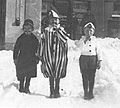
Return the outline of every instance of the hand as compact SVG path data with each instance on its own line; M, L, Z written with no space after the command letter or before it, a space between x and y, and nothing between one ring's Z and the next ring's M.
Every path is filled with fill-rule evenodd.
M39 58L40 57L36 56L36 64L40 63L39 62Z
M97 69L100 69L101 65L101 60L98 60L97 65Z
M46 70L45 64L43 62L41 65L41 72L42 72L44 77L47 78L49 77L49 75L47 71Z
M40 63L39 62L39 59L36 59L36 64Z
M43 61L43 57L39 56L39 60L43 63L45 63Z
M14 61L15 66L16 64L17 66L18 61L16 58Z
M76 46L79 46L79 40L76 40L75 43Z

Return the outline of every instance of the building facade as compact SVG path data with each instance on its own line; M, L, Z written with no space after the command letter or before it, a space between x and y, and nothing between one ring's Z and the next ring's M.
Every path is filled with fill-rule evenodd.
M82 29L80 24L83 16L87 11L88 8L90 8L92 13L95 17L96 21L96 36L104 38L105 37L116 37L120 38L120 1L118 0L0 0L0 25L1 23L0 30L0 49L4 49L4 48L8 49L12 49L15 42L18 37L22 32L22 26L25 19L29 18L33 20L35 25L35 30L41 30L41 23L44 18L49 10L52 9L56 11L60 16L61 20L61 25L65 27L66 31L70 34L71 34L71 39L78 39L81 37L82 33Z
M58 12L61 17L62 23L65 27L69 34L71 34L71 39L79 39L81 37L82 33L82 29L80 24L84 14L86 13L88 8L90 8L91 12L94 16L96 20L96 32L95 34L96 36L104 38L105 37L116 37L120 38L120 26L119 28L120 22L120 0L43 0L43 3L46 4L46 3L51 1L52 4Z

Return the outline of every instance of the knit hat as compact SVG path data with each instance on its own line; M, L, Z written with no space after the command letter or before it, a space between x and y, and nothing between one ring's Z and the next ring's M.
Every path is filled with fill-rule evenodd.
M32 26L33 30L34 28L34 24L32 20L30 19L26 19L24 22L23 27L23 29L25 25L29 25Z

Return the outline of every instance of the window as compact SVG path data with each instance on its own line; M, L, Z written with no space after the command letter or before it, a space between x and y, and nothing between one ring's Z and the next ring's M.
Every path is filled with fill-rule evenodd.
M114 1L114 11L120 11L120 1L116 1L115 3Z

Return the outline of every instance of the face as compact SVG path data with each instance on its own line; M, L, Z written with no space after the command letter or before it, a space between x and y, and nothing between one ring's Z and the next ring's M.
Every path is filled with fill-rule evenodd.
M60 20L57 18L51 18L50 21L50 25L54 26L52 27L57 27L58 23L59 25Z
M87 28L87 26L84 30L84 33L86 37L88 37L93 36L94 32L94 29L92 28Z
M30 25L24 25L24 28L23 29L26 35L30 35L32 33L33 29Z

